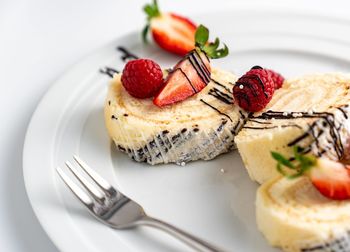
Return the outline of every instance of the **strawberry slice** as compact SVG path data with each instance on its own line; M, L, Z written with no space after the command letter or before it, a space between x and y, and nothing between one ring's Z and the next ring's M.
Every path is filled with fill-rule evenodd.
M178 68L171 73L166 80L166 84L157 96L153 99L154 104L160 107L174 103L185 99L195 94L196 92L194 88L189 81L184 73L181 68ZM181 83L180 85L177 83Z
M308 176L315 187L321 194L328 198L335 200L343 200L350 199L350 165L346 165L340 162L330 160L326 158L317 158L313 156L303 154L303 149L297 146L294 146L294 162L277 152L271 152L272 156L277 162L277 170L283 175L292 179L304 175ZM288 171L285 170L286 167Z
M311 180L313 184L318 190L322 194L327 197L331 199L337 200L341 200L350 199L350 167L339 162L329 160L325 158L321 158L317 160L316 166L312 168L309 174Z
M155 105L160 107L172 104L184 100L189 97L194 95L202 90L211 81L211 70L209 58L218 58L226 56L228 53L228 49L226 46L222 49L218 49L220 42L217 38L214 43L208 43L209 33L208 29L201 24L196 31L195 36L196 48L187 54L183 59L178 62L165 80L165 84L153 101Z
M156 0L154 0L153 3L145 6L144 10L147 15L148 22L143 31L143 38L146 43L147 39L147 34L149 30L151 31L153 38L158 45L165 50L182 56L186 55L187 53L195 48L195 42L194 37L196 30L197 26L189 19L185 17L172 13L161 13Z
M203 89L209 82L211 73L209 60L202 51L193 50L175 66L172 72L168 76L165 81L165 85L160 91L158 95L154 99L154 104L160 107L184 100L189 97L197 93Z

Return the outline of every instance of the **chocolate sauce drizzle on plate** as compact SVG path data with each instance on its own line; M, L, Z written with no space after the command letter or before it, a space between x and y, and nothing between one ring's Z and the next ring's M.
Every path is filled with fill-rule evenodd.
M125 62L129 60L138 59L139 57L129 51L129 50L122 46L118 46L116 49L116 50L121 52L122 53L121 60Z
M128 60L137 59L139 58L134 54L129 51L129 50L122 46L119 46L115 49L123 54L120 57L120 58L123 62L127 62ZM103 67L105 68L100 68L99 71L102 74L104 74L110 77L111 78L113 78L114 74L116 74L120 73L120 71L114 68L107 66Z
M111 78L113 78L114 74L118 74L119 72L119 71L113 68L109 67L106 66L106 67L99 69L99 71L101 74L105 74L109 76Z

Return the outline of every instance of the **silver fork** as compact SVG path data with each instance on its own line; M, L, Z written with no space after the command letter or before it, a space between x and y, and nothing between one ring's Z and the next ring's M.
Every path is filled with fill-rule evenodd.
M92 169L81 159L77 156L73 156L75 160L83 170L94 182L97 186L90 182L83 176L77 170L68 160L65 164L85 189L85 191L76 184L64 173L60 167L56 169L59 175L73 193L88 209L90 213L103 223L115 229L126 229L133 228L139 225L145 225L160 229L168 233L188 245L195 250L205 252L212 251L223 251L223 250L172 225L160 220L150 217L146 214L141 206L118 191Z

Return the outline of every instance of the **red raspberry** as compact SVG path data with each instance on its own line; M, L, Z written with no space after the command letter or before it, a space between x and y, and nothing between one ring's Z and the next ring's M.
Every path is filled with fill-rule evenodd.
M123 86L127 90L129 94L137 98L148 98L154 96L159 90L163 85L163 74L159 65L153 61L148 59L136 59L128 62L124 68L121 79Z
M275 90L276 90L282 87L284 80L285 80L283 76L280 74L272 70L268 69L266 69L270 74L273 81L275 85L274 84Z
M274 83L270 75L269 71L261 68L253 68L241 77L238 80L233 88L233 95L239 106L247 111L256 112L261 110L266 107L266 106L272 98L274 91Z

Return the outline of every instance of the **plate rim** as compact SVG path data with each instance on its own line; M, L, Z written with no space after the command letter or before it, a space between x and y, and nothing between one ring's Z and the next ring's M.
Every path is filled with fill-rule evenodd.
M29 178L28 174L30 170L28 163L30 156L28 153L31 145L30 138L32 133L35 129L36 124L38 123L38 119L43 111L43 107L51 95L54 95L56 90L67 75L70 75L78 71L81 67L81 65L89 61L93 58L104 48L114 45L119 41L125 40L130 37L135 36L135 34L139 34L139 30L134 30L116 38L109 42L93 50L85 56L79 59L72 65L68 66L66 70L61 73L63 74L56 79L41 98L34 111L29 122L25 136L23 147L22 165L23 167L23 179L30 204L40 224L56 247L63 251L70 250L73 248L69 246L63 246L57 235L54 235L55 231L49 227L49 225L43 221L41 214L38 208L35 204L35 200L32 194L32 188L30 188ZM349 20L344 18L324 16L317 13L312 13L311 16L313 15L322 18L326 17L336 21L342 20L348 22ZM75 249L82 249L91 250L83 243L78 243L74 245L80 247ZM127 245L122 242L114 244L121 247L120 249L130 249ZM231 8L230 9L222 11L223 12L239 11ZM291 14L301 14L292 11ZM60 201L62 202L62 197L58 195ZM72 232L75 236L77 232ZM198 15L202 16L203 12Z

